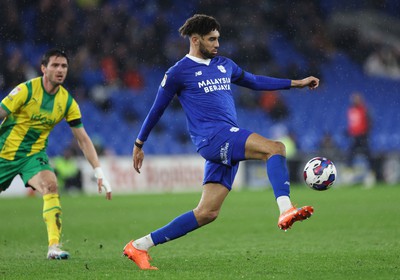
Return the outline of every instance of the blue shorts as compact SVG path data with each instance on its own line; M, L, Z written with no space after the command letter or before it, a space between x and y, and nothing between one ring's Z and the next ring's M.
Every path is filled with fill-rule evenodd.
M208 145L201 147L198 151L202 157L206 159L203 184L210 183L220 183L230 190L231 190L233 182L239 166L239 162L245 159L245 143L252 132L244 129L230 126L227 126L208 139Z

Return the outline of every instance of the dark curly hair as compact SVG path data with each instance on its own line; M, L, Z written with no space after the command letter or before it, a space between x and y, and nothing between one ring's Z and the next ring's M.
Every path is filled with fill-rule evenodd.
M201 36L203 36L209 33L214 30L220 31L220 25L216 19L214 17L202 14L195 14L195 15L188 19L186 21L183 26L180 27L179 30L180 35L184 37L186 36L190 36L193 34L198 34Z

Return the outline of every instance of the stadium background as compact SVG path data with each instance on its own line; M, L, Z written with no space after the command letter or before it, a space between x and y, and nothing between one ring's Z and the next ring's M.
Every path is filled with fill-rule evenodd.
M189 42L179 37L177 30L186 18L196 13L205 13L215 16L222 25L220 54L230 57L244 69L259 74L296 79L311 75L321 78L321 87L315 92L300 90L281 91L279 95L287 106L289 115L277 121L266 113L260 104L262 94L235 87L234 93L238 107L238 117L240 125L268 137L276 138L286 131L294 137L298 149L292 160L298 167L311 156L320 155L324 135L330 135L338 148L330 158L340 164L348 152L349 140L346 134L346 113L350 94L358 90L364 95L373 120L373 128L370 140L379 179L395 183L399 182L400 124L399 104L400 68L400 4L396 1L286 1L173 1L129 1L125 0L103 1L47 1L2 1L0 12L0 95L1 99L18 83L41 74L39 66L42 53L50 47L60 47L67 51L72 61L66 86L80 104L86 128L104 159L130 157L133 143L143 120L153 101L164 72L187 52ZM184 115L178 103L174 101L146 143L145 154L152 156L170 156L194 154L195 150L186 132ZM58 156L71 147L72 135L64 122L57 126L49 140L49 156ZM253 179L259 171L257 167L247 170Z

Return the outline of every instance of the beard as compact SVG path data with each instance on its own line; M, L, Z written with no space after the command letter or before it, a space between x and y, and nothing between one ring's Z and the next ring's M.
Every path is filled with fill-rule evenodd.
M51 84L56 87L57 86L59 86L63 84L64 80L63 78L61 81L57 79L55 79L49 82L53 83Z
M48 78L49 82L53 85L52 86L56 87L62 85L64 83L65 79L65 77L61 79L60 79L54 75L55 76L49 77Z
M200 52L203 56L205 58L211 59L215 57L217 55L210 52L205 48L203 44L200 43L199 50Z

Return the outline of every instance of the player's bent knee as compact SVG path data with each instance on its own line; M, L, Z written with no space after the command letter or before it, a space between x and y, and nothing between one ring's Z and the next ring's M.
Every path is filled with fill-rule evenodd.
M216 220L218 216L219 212L220 211L195 211L195 215L198 222L200 226L202 226L212 222Z
M273 154L278 154L284 156L286 156L286 149L285 145L281 142L279 141L275 141L275 148L273 152Z
M216 220L218 216L218 213L210 212L212 213L208 213L208 215L203 216L202 223L203 225L208 224Z
M58 193L58 187L56 182L44 182L42 186L42 190L43 194L47 194Z

